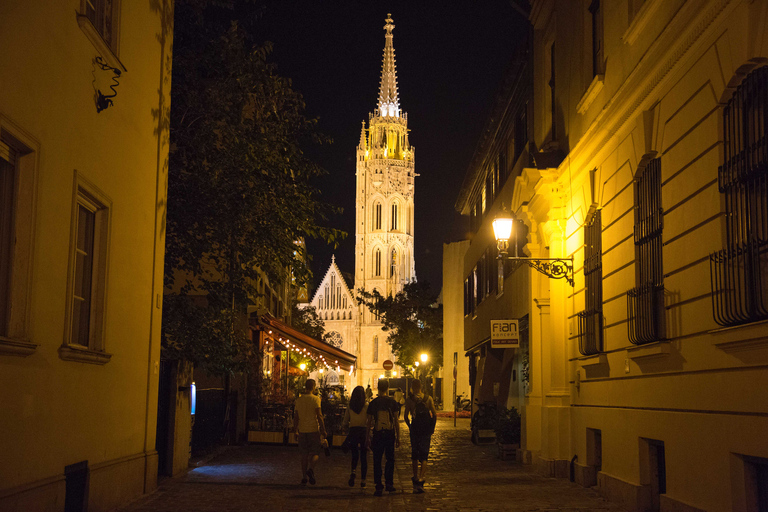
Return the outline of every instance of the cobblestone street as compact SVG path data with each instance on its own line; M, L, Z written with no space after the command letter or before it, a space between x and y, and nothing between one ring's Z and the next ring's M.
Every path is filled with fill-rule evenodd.
M213 512L255 510L347 511L370 510L418 511L423 510L605 511L618 512L622 510L606 501L592 490L582 488L565 480L545 478L529 473L524 466L497 458L495 445L475 446L471 444L467 419L460 419L457 427L453 428L453 420L440 418L433 440L425 494L412 494L410 448L406 434L397 455L395 482L398 492L374 498L373 474L370 467L365 490L359 487L359 477L354 488L347 487L350 458L335 448L329 458L323 456L316 470L317 482L315 486L301 486L298 451L296 447L261 445L254 445L232 448L211 460L208 464L190 471L184 476L164 482L157 491L123 508L120 512L180 511Z

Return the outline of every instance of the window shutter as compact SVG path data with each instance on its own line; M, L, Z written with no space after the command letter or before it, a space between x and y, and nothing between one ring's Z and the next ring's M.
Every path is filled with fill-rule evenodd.
M13 164L16 158L16 154L15 150L6 144L0 141L0 158L12 164Z

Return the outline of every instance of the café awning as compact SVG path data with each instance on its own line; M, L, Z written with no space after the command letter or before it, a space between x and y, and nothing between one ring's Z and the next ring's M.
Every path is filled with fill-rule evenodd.
M267 313L260 316L258 321L267 336L272 338L275 342L290 348L297 347L301 350L305 350L309 355L319 363L323 363L332 368L337 366L346 371L350 371L354 368L356 361L356 356L307 335L278 320Z

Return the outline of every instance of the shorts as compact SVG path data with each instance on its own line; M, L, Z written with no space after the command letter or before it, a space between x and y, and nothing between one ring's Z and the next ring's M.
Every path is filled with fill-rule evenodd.
M411 460L424 461L428 460L431 439L431 435L410 435L411 447Z
M321 437L319 432L312 432L308 433L298 433L298 446L301 453L304 454L319 455L322 449L321 442Z

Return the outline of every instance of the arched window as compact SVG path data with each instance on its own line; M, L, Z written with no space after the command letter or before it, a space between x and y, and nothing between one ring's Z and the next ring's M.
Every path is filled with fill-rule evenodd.
M391 262L390 277L395 277L395 274L398 263L398 257L396 248L392 248L391 258Z
M323 308L323 297L322 294L319 298L318 303L318 309L322 310Z
M396 201L392 203L391 212L391 230L397 230L398 228L398 202Z
M381 276L381 250L377 248L374 253L374 268L375 276Z
M412 209L413 207L409 205L408 207L407 205L407 217L406 228L407 234L411 235L412 229Z
M373 341L372 362L377 364L378 360L378 336L374 336Z
M377 202L374 207L374 230L382 230L382 206L380 202Z
M335 309L336 307L336 299L335 294L331 293L331 309ZM331 275L331 288L332 292L335 287L335 275Z

